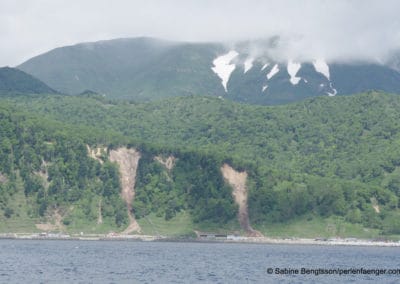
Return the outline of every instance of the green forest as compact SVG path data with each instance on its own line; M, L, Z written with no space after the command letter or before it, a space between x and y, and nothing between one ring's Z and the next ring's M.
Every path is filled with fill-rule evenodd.
M220 168L225 162L239 171L246 171L249 177L247 181L249 218L253 227L268 235L268 228L296 221L307 222L336 219L348 224L374 230L383 235L400 235L399 207L400 185L400 96L370 92L352 96L320 97L282 106L260 106L241 104L219 98L193 96L168 99L145 103L108 100L97 94L74 96L54 95L4 96L0 101L0 208L3 220L13 220L19 212L10 200L23 194L28 216L34 220L43 220L52 212L59 212L64 227L78 229L88 225L99 231L116 230L122 231L128 221L126 207L120 196L121 189L118 166L110 161L106 152L101 158L101 162L89 156L87 147L105 147L109 150L124 146L137 149L143 155L139 162L135 187L136 196L133 202L133 213L139 221L154 216L167 222L184 214L188 215L193 228L221 228L239 230L236 218L238 208L232 197L232 189L223 179ZM167 169L155 160L156 156L176 157L173 169ZM103 224L97 225L100 204Z

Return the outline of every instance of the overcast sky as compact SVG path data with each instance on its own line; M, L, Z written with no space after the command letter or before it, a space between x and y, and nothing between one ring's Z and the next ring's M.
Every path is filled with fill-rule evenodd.
M294 0L290 1L244 0L100 0L0 0L0 66L14 66L31 57L47 51L56 47L83 42L125 37L149 36L175 40L198 41L226 41L239 39L258 38L281 35L283 39L280 46L281 55L300 60L321 57L329 61L353 59L385 60L389 53L400 47L400 0Z

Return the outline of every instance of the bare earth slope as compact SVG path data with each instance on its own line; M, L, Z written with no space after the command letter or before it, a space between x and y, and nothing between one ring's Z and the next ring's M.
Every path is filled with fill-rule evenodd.
M247 235L251 237L259 237L264 236L260 232L253 229L250 224L249 220L247 202L247 186L246 188L247 172L237 172L231 167L227 164L225 164L221 167L221 171L226 181L232 186L233 190L232 194L233 194L235 201L239 207L238 217L241 228L246 231Z
M176 158L174 156L170 156L164 159L164 158L160 156L156 156L154 159L164 166L167 170L171 171L174 166Z
M125 146L116 150L110 150L110 161L117 163L119 166L120 175L122 190L121 195L127 206L130 223L127 229L122 232L124 234L128 234L134 232L140 232L141 229L134 216L132 212L132 205L135 194L135 189L134 189L136 178L136 174L138 166L139 161L141 157L140 153L134 149L127 149Z

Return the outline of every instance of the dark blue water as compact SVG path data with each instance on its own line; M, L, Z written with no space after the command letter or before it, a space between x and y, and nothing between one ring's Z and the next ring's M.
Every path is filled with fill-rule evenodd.
M269 274L267 268L298 269L304 268L311 269L319 268L326 269L370 268L377 269L400 269L400 248L366 247L317 246L250 244L145 242L117 241L66 241L0 240L0 283L7 283L305 283L335 283L339 282L362 283L400 283L400 275L325 275L311 275L293 274L289 275Z

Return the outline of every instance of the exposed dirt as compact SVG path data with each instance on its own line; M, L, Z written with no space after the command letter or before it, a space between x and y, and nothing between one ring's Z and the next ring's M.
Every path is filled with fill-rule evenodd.
M263 235L258 231L252 228L249 221L247 199L247 186L246 188L247 172L237 172L231 167L227 164L225 164L221 167L221 171L226 181L232 186L233 190L232 194L235 200L239 207L238 218L241 228L246 231L247 236L252 237L262 237Z
M98 205L98 217L97 224L101 224L103 223L102 214L102 199L100 199Z
M110 161L117 163L119 166L120 177L122 189L121 195L127 206L130 223L127 229L126 229L121 233L128 234L134 232L141 232L141 229L134 216L132 212L132 204L134 199L135 193L135 189L134 189L136 178L136 174L138 166L139 161L141 157L140 153L134 149L127 149L125 146L116 150L110 150Z
M373 208L375 211L375 212L379 214L380 213L380 209L377 199L374 197L373 196L370 200Z
M373 205L373 209L374 209L376 213L380 213L380 209L378 205Z
M7 183L8 182L8 178L4 175L1 173L0 174L0 183Z
M98 161L102 164L104 162L101 157L107 152L107 148L105 147L99 147L92 149L91 149L89 145L86 145L88 152L89 156L94 159Z
M58 231L58 227L56 225L49 223L41 223L39 224L35 224L36 228L42 231L47 231L45 232L54 231Z
M47 218L49 221L45 223L35 224L36 228L40 230L48 232L51 231L56 231L60 232L65 231L65 227L62 223L62 220L63 218L58 209L55 209L52 213L48 214Z
M167 170L171 171L173 168L174 167L176 158L173 156L169 156L168 158L164 159L164 158L160 156L157 156L153 158L164 166Z
M45 223L43 223L35 224L36 228L43 231L56 231L60 232L65 231L65 227L62 222L63 217L59 210L60 209L52 209L54 210L49 210L46 216L46 220L49 220ZM41 170L34 173L39 176L42 179L44 188L47 190L50 184L48 180L49 176L48 173L48 169L49 163L43 160L42 161Z
M42 160L41 170L34 173L39 176L42 179L44 188L47 189L48 189L50 182L49 184L48 177L49 179L48 171L48 167L49 163L45 162L47 161Z

